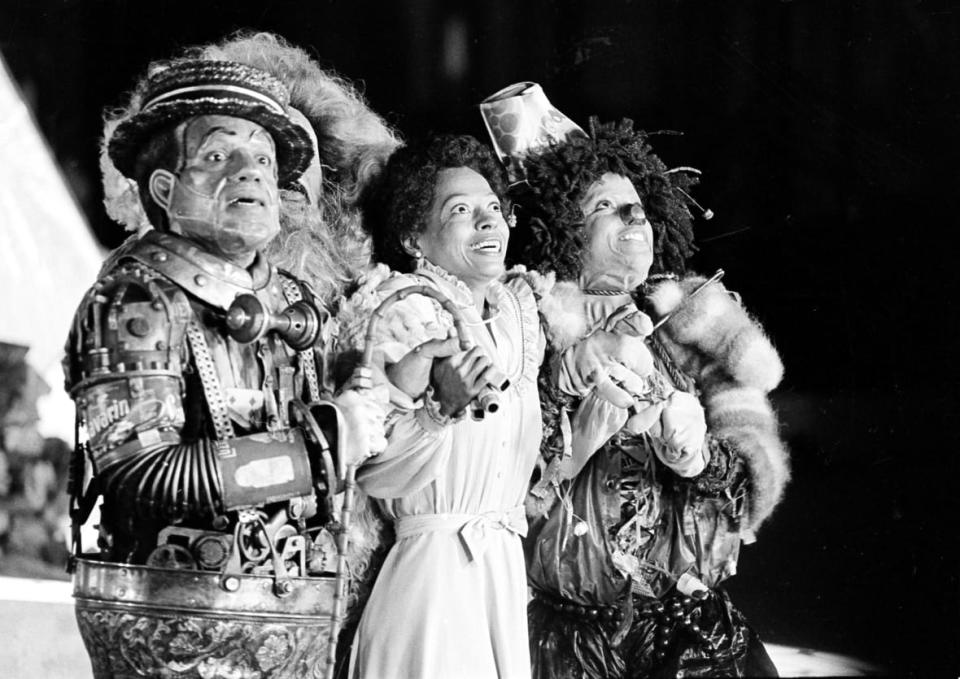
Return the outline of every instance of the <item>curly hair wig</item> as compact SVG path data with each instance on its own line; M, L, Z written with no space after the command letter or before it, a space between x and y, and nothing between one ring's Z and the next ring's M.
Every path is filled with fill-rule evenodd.
M687 205L693 202L686 191L698 181L689 171L670 171L648 144L648 133L633 129L633 121L625 118L618 123L601 124L593 116L589 122L589 136L578 135L525 157L523 163L529 185L526 189L529 202L525 223L528 233L520 261L544 272L554 270L559 280L576 280L580 272L584 217L579 203L587 189L606 172L626 176L636 188L654 232L654 260L650 273L681 273L685 271L685 262L694 253L692 217Z
M397 271L408 272L413 270L415 261L402 245L408 237L423 232L426 227L426 219L435 196L439 173L445 169L468 167L483 176L500 199L505 202L506 186L503 168L494 156L491 149L472 136L444 134L432 136L420 142L401 148L390 158L378 184L372 188L365 203L365 216L364 225L372 237L374 259Z

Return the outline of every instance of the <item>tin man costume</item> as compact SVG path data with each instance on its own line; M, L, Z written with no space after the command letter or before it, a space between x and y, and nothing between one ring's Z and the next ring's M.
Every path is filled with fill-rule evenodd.
M332 666L328 634L345 585L328 574L336 568L337 494L347 454L363 456L376 446L379 407L359 378L336 397L325 388L322 331L327 318L306 284L273 267L260 252L279 231L280 193L307 168L315 151L309 134L289 116L287 91L281 82L261 70L236 62L183 59L156 68L139 86L119 125L108 124L108 152L118 171L138 184L140 199L153 227L115 253L80 304L67 345L66 386L77 405L78 443L71 468L71 515L74 527L76 616L97 676L260 677L316 677ZM100 496L99 553L83 554L78 531Z

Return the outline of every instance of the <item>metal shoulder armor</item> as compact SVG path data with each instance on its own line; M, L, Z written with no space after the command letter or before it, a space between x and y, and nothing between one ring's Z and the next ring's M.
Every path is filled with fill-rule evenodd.
M84 297L76 314L68 343L65 367L67 389L77 405L78 419L86 426L93 451L112 448L126 441L136 432L151 429L179 428L183 423L181 396L183 388L182 370L185 354L184 340L186 327L193 314L185 294L150 268L138 263L121 264L104 274Z

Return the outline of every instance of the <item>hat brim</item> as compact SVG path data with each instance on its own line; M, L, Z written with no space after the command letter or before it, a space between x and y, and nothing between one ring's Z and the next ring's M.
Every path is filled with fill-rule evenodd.
M278 174L278 185L283 186L294 182L309 165L314 155L312 144L308 132L287 117L259 104L240 99L219 98L210 100L176 101L159 103L123 122L116 129L108 142L108 152L117 169L128 178L134 178L137 157L151 136L161 129L200 115L224 115L247 119L259 124L271 134L276 147Z

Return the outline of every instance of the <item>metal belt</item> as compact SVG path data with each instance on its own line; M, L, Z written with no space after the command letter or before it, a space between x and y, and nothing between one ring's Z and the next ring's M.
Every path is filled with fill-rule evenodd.
M187 324L186 333L188 341L199 375L207 404L213 423L216 439L221 440L232 439L235 435L234 429L228 414L226 403L210 351L201 328L194 318Z
M311 403L319 401L321 394L315 360L315 353L312 347L298 353L300 366L306 381ZM302 300L302 292L296 282L281 275L281 284L283 293L288 305Z

